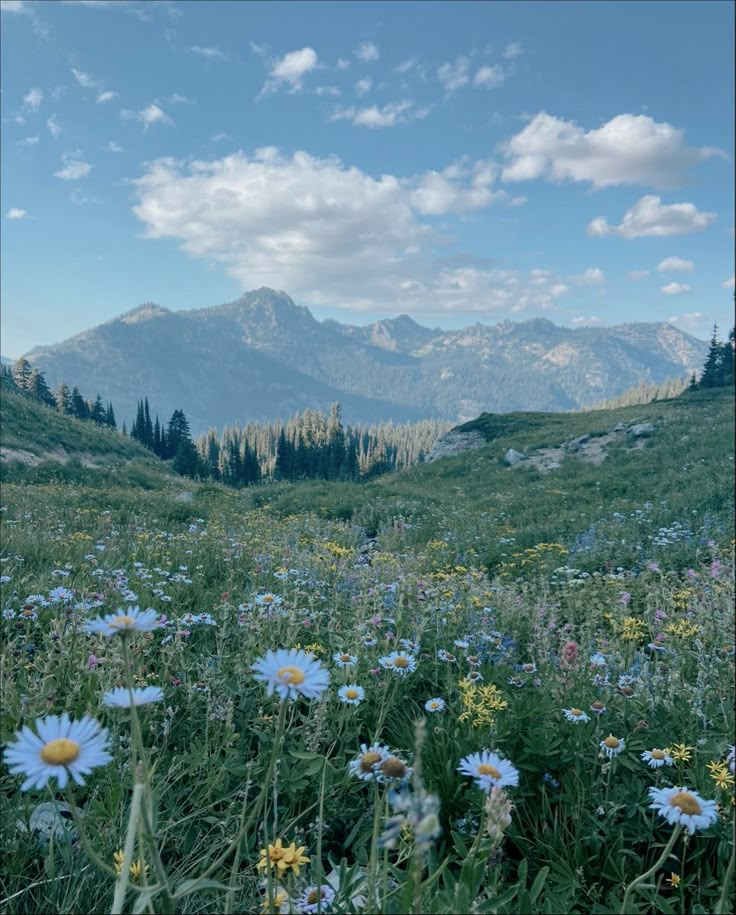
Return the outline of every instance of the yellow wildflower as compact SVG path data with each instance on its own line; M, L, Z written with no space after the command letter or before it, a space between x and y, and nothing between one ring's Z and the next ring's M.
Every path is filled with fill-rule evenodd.
M694 747L683 744L674 744L671 749L665 750L665 752L672 756L673 759L678 762L687 762L691 761Z
M148 865L143 865L140 858L130 864L130 876L135 880L140 880L144 869L147 876L149 870ZM124 851L120 849L113 853L113 863L116 874L119 877L121 873L124 859Z
M268 896L263 900L262 907L262 911L265 913L280 913L289 900L288 894L285 890L281 890L274 895L272 908L269 904Z
M275 868L279 877L291 868L295 876L299 875L300 867L309 862L309 858L303 855L306 846L297 847L293 841L289 846L284 846L280 837L274 844L260 850L261 858L257 865L257 869Z
M669 877L667 881L671 887L675 888L679 887L681 880L680 875L676 873L672 872Z
M620 635L623 640L637 641L642 638L646 630L646 625L644 621L636 617L630 616L625 616L622 622Z
M730 790L734 785L734 776L729 770L726 764L721 761L714 761L707 764L711 777L717 787L723 790Z

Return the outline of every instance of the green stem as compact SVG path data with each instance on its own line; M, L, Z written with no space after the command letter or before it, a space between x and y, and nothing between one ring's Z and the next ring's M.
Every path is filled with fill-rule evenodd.
M731 910L728 904L729 892L732 891L735 865L736 861L736 846L732 852L720 895L719 901L715 909L715 915L724 915Z
M124 848L124 854L120 874L116 883L111 911L111 915L121 915L129 880L137 829L144 789L144 785L139 781L134 786Z
M682 826L678 825L673 831L672 835L659 858L651 868L636 878L630 883L625 892L622 906L620 911L620 915L627 915L630 911L628 907L629 898L634 890L651 876L663 865L673 848L682 831Z

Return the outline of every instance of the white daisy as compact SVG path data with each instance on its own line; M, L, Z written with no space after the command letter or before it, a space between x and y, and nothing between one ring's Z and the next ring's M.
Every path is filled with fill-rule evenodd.
M338 696L343 703L354 705L358 705L365 697L365 692L363 688L355 684L350 684L345 686L344 686L338 690Z
M641 758L653 769L665 766L674 766L674 761L666 749L658 749L654 749L645 751L641 754Z
M695 792L683 787L677 787L657 789L652 787L649 791L652 802L649 806L660 814L672 825L684 825L690 833L700 829L706 829L718 819L718 815L716 802L712 800L705 800Z
M581 709L573 707L569 709L563 709L566 719L575 723L586 722L590 720L589 716Z
M319 911L326 912L330 910L330 905L334 899L336 894L332 887L327 884L323 884L319 886L310 886L305 889L302 895L297 901L298 911L306 915L310 915Z
M108 731L87 715L77 721L71 721L66 712L59 716L51 716L35 719L37 735L27 725L16 733L16 742L9 744L5 752L5 761L13 775L23 773L26 777L21 787L22 792L32 788L43 789L51 777L55 777L61 790L65 787L70 776L78 785L84 785L83 775L89 774L94 767L105 765L113 759L108 750Z
M333 662L339 667L346 668L356 664L358 660L356 656L351 655L348 653L342 653L338 652L333 654Z
M164 696L162 689L155 686L151 686L143 688L134 688L132 691L132 703L130 693L128 689L124 687L118 687L105 693L103 697L103 704L111 707L128 708L132 705L139 706L156 702L163 700Z
M99 633L109 638L117 634L126 634L130 632L138 632L149 631L160 628L159 615L157 611L150 608L142 612L139 607L128 607L127 610L119 609L116 614L107 615L103 618L99 617L85 622L83 628L89 634Z
M479 753L469 754L460 761L457 771L476 780L476 785L488 794L494 786L504 787L509 786L514 787L518 785L519 774L513 765L493 752L484 750Z
M434 713L443 712L446 708L446 702L441 698L437 697L429 699L425 702L424 707L427 712Z
M318 699L329 683L329 673L314 656L302 650L292 649L286 650L267 651L265 658L258 659L251 669L255 672L255 679L267 683L267 695L277 692L282 700L295 699L301 694L310 699Z
M351 774L364 781L376 780L379 774L380 766L384 760L390 757L390 753L389 748L381 744L375 743L369 746L361 744L359 755L349 763L348 767Z
M612 759L619 755L625 748L625 742L623 738L618 738L610 734L603 740L599 744L602 753L610 759Z
M395 651L388 655L380 658L379 662L384 668L389 669L402 676L415 671L417 666L416 657L403 651L399 652Z
M407 766L405 762L397 757L389 754L378 766L377 779L380 783L398 786L408 781L413 776L413 769Z

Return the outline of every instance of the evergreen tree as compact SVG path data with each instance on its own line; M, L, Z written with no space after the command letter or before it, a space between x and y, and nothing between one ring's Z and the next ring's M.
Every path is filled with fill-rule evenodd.
M699 389L707 389L722 386L723 382L722 361L722 354L721 345L718 341L718 329L717 324L714 327L705 364L703 370L699 383Z
M729 333L727 341L721 345L721 361L722 385L729 387L734 386L735 380L734 366L735 352L735 348L734 327Z
M153 450L153 427L151 419L149 404L148 398L146 396L144 406L144 437L143 442L147 448Z
M56 407L56 402L45 380L44 374L40 372L37 368L33 368L28 384L28 393L41 404L52 407Z
M25 391L29 390L32 371L31 365L25 358L21 357L13 364L12 371L14 382L19 389Z
M125 421L123 421L122 430L122 434L125 438L127 436L127 432L126 425Z
M90 412L90 419L97 425L101 425L105 424L106 412L99 392L92 406Z
M71 394L67 385L62 382L57 389L55 393L55 400L58 411L64 415L70 415L72 411Z
M156 413L153 429L153 451L157 456L162 457L161 427L158 415Z
M74 386L72 390L71 399L71 412L73 416L81 420L87 420L89 417L89 413L86 401L84 399L76 386Z
M105 413L105 424L109 427L113 429L117 429L116 419L112 403L108 401L107 407Z
M287 440L284 428L282 427L279 436L276 449L276 457L274 471L274 478L278 480L288 480L293 479L293 449L291 445Z
M332 403L327 426L327 478L333 480L346 477L346 445L345 432L342 424L341 409L339 403Z
M197 451L193 443L190 438L181 438L178 443L176 452L174 456L173 465L175 471L182 475L193 477L197 475L199 460Z
M167 443L166 453L167 457L175 457L178 452L180 444L184 442L191 442L191 436L189 424L182 410L178 409L173 412L168 425L166 437Z

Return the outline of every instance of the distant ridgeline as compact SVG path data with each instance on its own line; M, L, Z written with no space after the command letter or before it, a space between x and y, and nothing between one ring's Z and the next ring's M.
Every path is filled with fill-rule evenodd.
M138 401L137 414L128 434L124 422L120 433L131 437L163 460L172 460L175 472L202 480L211 479L237 488L268 480L320 479L325 480L363 480L422 461L438 437L448 431L452 424L441 420L424 420L413 423L395 424L389 421L381 424L344 426L339 403L333 403L329 414L314 410L306 410L285 422L251 422L243 426L225 426L221 434L214 428L192 441L189 422L183 410L175 409L168 423L161 421L146 397ZM52 394L42 373L31 367L27 360L19 359L12 367L2 366L3 378L32 399L65 415L117 430L113 403L103 404L99 394L94 401L86 400L78 390L63 383Z

